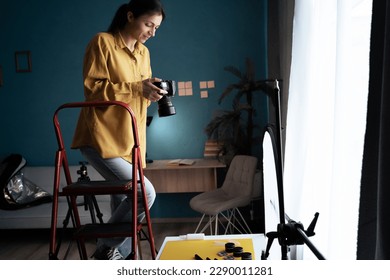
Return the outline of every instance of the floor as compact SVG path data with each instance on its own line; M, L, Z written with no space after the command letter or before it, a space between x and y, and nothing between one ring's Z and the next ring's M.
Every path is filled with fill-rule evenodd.
M50 234L49 229L7 230L0 229L0 260L49 260L49 248ZM153 221L153 230L156 249L159 250L166 236L176 236L194 232L196 228L199 218L189 218L187 219L173 219ZM253 233L264 233L264 219L260 211L254 211L254 218L250 219L251 213L251 209L261 209L261 207L253 206L241 209L242 213L245 217ZM80 259L76 244L72 241L70 232L66 232L64 236L59 255L59 259L65 259L75 260ZM144 260L152 259L148 241L141 241L141 247L142 255ZM92 240L86 244L88 255L92 255L95 250L95 242Z
M31 229L29 230L1 230L0 247L0 260L48 260L50 234L48 229ZM153 227L156 249L160 248L166 236L173 236L185 234L193 232L195 230L197 223L192 221L190 222L172 222L154 223ZM150 248L147 241L141 241L141 247L143 259L151 259ZM70 240L70 234L65 234L64 241L58 258L63 259ZM71 243L67 259L79 259L77 247L74 243ZM87 250L92 256L95 246L94 242L87 242Z

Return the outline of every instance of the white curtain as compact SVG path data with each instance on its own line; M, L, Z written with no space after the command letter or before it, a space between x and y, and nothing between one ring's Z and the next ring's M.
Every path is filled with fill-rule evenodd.
M290 218L302 222L306 229L314 216L314 212L319 212L319 219L315 230L316 236L309 238L327 259L356 259L357 228L362 158L367 106L369 62L369 46L372 0L296 0L293 31L293 42L286 136L284 180L285 190L285 210ZM308 247L303 246L303 259L315 259Z

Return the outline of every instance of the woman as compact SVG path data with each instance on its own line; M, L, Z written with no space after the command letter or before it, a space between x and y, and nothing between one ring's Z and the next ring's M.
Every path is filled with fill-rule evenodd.
M147 108L151 102L157 102L166 92L152 84L162 79L152 78L149 51L143 44L154 35L166 16L159 0L132 0L127 4L122 5L117 11L107 32L98 33L91 41L88 46L85 54L83 71L84 81L84 94L87 101L115 100L127 103L134 111L137 122L141 151L146 151L146 118ZM94 168L107 180L130 180L132 176L131 151L134 143L131 131L131 121L126 111L115 106L104 109L83 109L80 115L74 137L72 147L80 149L83 155ZM94 254L95 259L124 259L130 252L131 242L129 238L98 239L96 252ZM131 220L131 198L124 195L111 195L111 207L112 215L109 219L109 223ZM148 205L150 209L155 199L155 189L149 180L145 177L145 183ZM140 202L140 206L138 219L141 220L144 216L142 205ZM145 165L145 154L142 152L142 161Z

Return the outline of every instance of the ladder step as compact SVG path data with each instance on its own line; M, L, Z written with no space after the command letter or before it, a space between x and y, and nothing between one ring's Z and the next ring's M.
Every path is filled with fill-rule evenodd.
M132 236L132 230L131 232L132 227L130 223L119 223L111 224L108 223L104 224L85 224L73 234L75 239L82 238L99 238L120 237L128 237ZM137 225L137 233L142 229L142 224Z
M62 196L73 195L77 196L82 195L93 195L116 194L120 194L127 193L131 190L132 186L132 181L126 180L119 181L98 181L76 182L71 184L63 188L60 194Z

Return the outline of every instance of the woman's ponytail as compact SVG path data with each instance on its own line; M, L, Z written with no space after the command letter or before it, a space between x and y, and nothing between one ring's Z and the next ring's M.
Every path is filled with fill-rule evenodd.
M125 25L127 21L127 14L129 10L129 6L128 4L124 4L120 6L116 12L114 17L107 31L110 33L115 33L124 28Z

